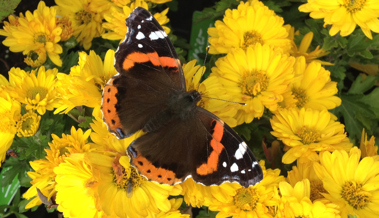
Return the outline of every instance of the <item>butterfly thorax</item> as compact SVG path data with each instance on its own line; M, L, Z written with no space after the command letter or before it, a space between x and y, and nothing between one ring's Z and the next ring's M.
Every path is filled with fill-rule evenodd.
M163 110L159 113L149 119L143 129L146 132L151 132L157 130L168 123L173 119L178 119L182 121L190 119L194 116L195 111L197 103L201 100L201 96L199 92L195 90L188 92L181 92L173 94L169 101L168 100L167 108Z

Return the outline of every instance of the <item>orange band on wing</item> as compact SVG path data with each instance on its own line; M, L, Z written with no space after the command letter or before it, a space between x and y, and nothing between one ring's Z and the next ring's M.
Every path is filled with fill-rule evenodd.
M103 113L103 118L109 129L113 132L117 132L117 128L122 128L122 123L121 125L120 119L117 113L116 108L117 101L116 94L118 93L118 89L113 84L113 80L115 79L111 79L104 88L103 95L102 103L102 107L101 109Z
M212 135L213 139L211 140L210 144L213 150L209 156L207 162L208 163L204 163L196 169L197 174L202 175L208 175L216 171L218 167L219 157L224 147L221 143L221 140L223 136L224 131L224 127L218 122L217 121L212 121L217 123L214 128L214 131Z
M132 159L133 164L141 174L150 180L152 180L160 183L172 185L176 183L178 183L182 181L182 179L176 178L176 174L172 171L162 168L158 167L158 168L154 166L151 162L144 157L142 156L138 153L137 157Z
M134 66L136 62L137 63L151 62L154 66L159 66L171 68L178 68L178 64L174 58L170 57L159 57L158 53L156 52L146 53L138 52L134 52L126 56L123 62L123 68L124 70L128 70Z

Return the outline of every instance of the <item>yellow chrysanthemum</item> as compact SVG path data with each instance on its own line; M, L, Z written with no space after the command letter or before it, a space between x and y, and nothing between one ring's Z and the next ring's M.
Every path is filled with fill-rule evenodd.
M0 97L4 98L6 98L4 99L9 98L10 94L9 96L9 91L11 88L11 86L8 80L4 76L0 74Z
M371 31L379 33L379 2L376 0L357 0L353 1L349 0L308 0L308 3L302 5L298 8L302 12L310 12L311 17L316 19L320 19L324 18L325 25L333 25L329 31L329 34L334 37L339 31L341 36L347 36L351 34L355 29L356 25L360 26L365 35L369 38L372 39Z
M61 36L61 41L65 41L69 39L72 35L73 33L72 22L68 19L70 18L63 16L65 17L58 17L56 18L56 22L59 27L61 27L62 31Z
M300 157L306 157L311 160L318 160L318 156L316 152L321 151L348 150L350 149L352 145L346 136L344 125L334 120L330 113L326 110L319 111L315 110L302 108L301 110L296 109L284 110L279 110L274 117L270 120L273 130L271 134L283 142L286 146L285 148L286 152L283 157L282 162L286 164L290 164Z
M93 112L93 116L96 117L90 125L93 131L90 136L92 141L98 146L99 146L99 151L105 150L106 151L110 150L114 152L117 152L122 154L126 154L126 150L129 145L138 137L142 135L143 131L139 131L131 136L127 138L122 139L118 139L115 135L109 132L107 127L102 118L102 113L100 109L100 107L96 107Z
M202 98L198 105L199 106L204 108L211 112L226 122L229 126L234 127L237 125L236 119L234 118L240 105L237 103L225 102L228 101L233 101L232 97L223 86L220 82L218 77L214 76L209 77L200 83L202 76L205 71L205 67L201 67L198 65L196 65L196 60L193 60L183 65L183 69L184 75L186 79L186 85L187 91L196 90L201 94Z
M136 218L140 217L153 216L162 212L167 212L171 210L171 204L167 197L170 195L178 195L181 191L180 186L172 186L162 185L148 181L143 177L139 175L135 168L130 165L129 158L126 154L121 154L117 152L107 152L106 154L102 154L90 152L86 154L91 163L92 169L93 170L99 173L98 196L100 200L100 205L103 211L108 215L113 217L117 216L121 218L131 217Z
M300 35L299 31L295 32L295 28L287 24L287 25L284 26L287 30L289 33L289 37L288 37L291 41L292 46L291 47L290 53L291 55L296 57L303 56L306 58L306 62L309 63L313 61L319 62L323 65L332 65L334 64L324 61L318 60L318 58L322 57L330 53L320 48L320 45L317 46L314 51L309 51L310 45L312 41L313 37L313 32L309 32L305 34L299 46L299 47L295 44L294 39L295 39L295 35Z
M45 114L46 110L52 110L58 106L58 100L56 93L56 75L58 72L57 68L45 70L45 66L41 66L38 70L33 70L29 73L19 69L20 68L12 68L9 72L9 78L10 82L13 87L12 92L12 96L17 100L26 105L26 110L35 110L41 115Z
M225 202L221 202L216 199L213 200L209 206L209 209L215 211L221 211L217 214L217 218L223 218L233 216L234 218L261 217L272 217L274 216L271 212L270 208L277 207L279 203L276 189L280 181L284 181L283 177L279 175L281 170L277 169L273 170L269 169L265 170L264 161L260 161L259 164L261 165L263 172L263 180L259 183L254 186L248 188L240 187L239 189L235 190L235 194L229 199Z
M90 107L97 107L101 105L102 90L105 85L112 76L114 76L117 72L114 67L114 58L115 52L112 50L108 50L103 61L95 52L91 50L89 55L84 52L79 52L79 65L72 67L69 75L61 73L57 75L58 80L57 84L61 98L60 107L54 112L57 113L61 112L68 113L73 107L84 105Z
M24 59L24 62L28 65L34 68L38 67L42 65L46 62L46 51L43 49L39 49L35 51L34 50L30 51L29 52Z
M45 149L47 154L45 159L41 159L29 162L31 166L34 170L34 172L28 172L28 176L33 180L31 182L32 186L24 193L23 197L27 199L33 198L25 207L26 209L31 208L42 203L38 196L37 191L37 187L41 192L41 193L49 199L56 194L55 185L56 185L55 178L56 176L53 169L63 163L65 158L70 156L70 154L87 152L92 150L91 145L87 143L88 138L91 132L91 129L84 132L80 129L77 130L72 126L70 135L62 134L62 139L52 133L53 141L49 143L50 149Z
M361 154L360 150L356 147L353 147L349 153L345 151L341 150L334 151L333 153L327 152L320 153L320 164L316 163L314 169L323 182L324 187L327 192L323 195L333 203L339 205L342 217L347 217L347 214L356 215L363 218L377 217L379 213L379 200L377 196L379 196L379 188L378 184L379 178L379 162L372 157L366 157L360 160Z
M294 66L296 79L292 80L288 92L292 97L295 101L290 106L289 102L281 106L288 109L293 107L302 108L311 108L316 110L333 109L341 105L341 100L339 97L335 96L338 91L337 86L337 82L331 82L330 71L326 70L322 67L320 63L314 61L309 64L307 64L304 57L298 57Z
M56 183L55 189L57 192L55 201L58 205L58 210L62 212L65 217L80 218L89 217L87 218L101 217L101 210L99 207L97 189L99 184L98 177L87 160L84 159L84 153L72 154L69 158L65 158L65 161L54 168L54 172L56 175L55 179Z
M284 212L283 217L310 217L314 218L333 217L341 217L337 205L331 203L327 200L310 201L310 183L307 178L303 180L298 182L293 187L286 182L279 182L279 188L281 196L284 209L283 210Z
M0 97L0 124L1 122L0 129L0 168L2 163L5 159L7 150L9 149L13 142L14 137L17 131L17 127L16 126L21 116L21 104L17 101L13 100L8 94L8 97L2 98L4 97Z
M171 210L167 212L161 212L155 216L157 217L158 218L190 218L190 215L188 214L182 214L180 210L178 210L181 205L183 201L183 199L181 198L174 198L169 200L171 205ZM148 216L148 218L153 218L154 216Z
M103 15L91 6L92 0L69 0L71 1L63 0L54 0L58 6L57 10L59 15L63 16L68 17L71 22L73 30L73 35L80 44L87 50L91 47L93 38L101 36L104 31L101 24L102 24Z
M365 133L365 129L363 129L362 132L360 145L359 149L360 148L362 154L362 158L372 156L377 156L378 154L378 147L379 146L375 145L375 138L373 135L368 142L367 138L367 134Z
M36 133L39 128L41 117L36 114L35 112L31 111L29 111L21 117L21 118L17 124L17 136L20 137L28 137L32 136Z
M275 112L278 105L283 99L282 94L287 90L288 86L294 75L293 70L293 65L295 61L295 57L290 57L281 53L280 49L274 49L271 47L257 43L253 46L248 47L246 50L236 49L216 61L216 67L212 68L212 75L219 77L219 80L227 90L228 94L234 97L234 101L246 103L246 106L241 106L236 115L238 125L244 123L250 123L256 117L260 118L263 114L265 107Z
M236 193L237 188L238 189L242 187L236 183L224 183L218 186L205 186L201 184L194 182L193 178L188 178L187 180L179 184L182 188L182 193L180 194L184 196L184 200L189 206L196 207L207 206L211 205L214 200L221 202L227 202L231 200Z
M120 43L124 39L127 32L127 27L125 23L126 18L128 18L130 13L132 12L135 7L142 7L148 10L148 4L142 0L138 0L129 6L123 6L122 8L116 7L112 7L108 12L104 14L104 17L107 22L103 23L103 27L109 31L102 35L103 38L113 40L120 40ZM167 34L170 32L170 29L164 25L169 22L169 20L166 15L168 11L168 7L167 9L160 13L156 13L153 15L157 20L163 28Z
M253 0L253 1L245 3L241 1L241 2L237 9L230 9L226 10L223 21L216 21L215 26L208 29L210 47L209 52L211 54L218 54L227 53L234 48L240 48L245 49L250 46L259 43L282 48L284 52L288 52L291 46L291 42L288 38L288 32L283 26L284 22L283 18L278 16L261 2L257 0Z
M315 162L313 161L297 161L297 166L293 166L291 171L288 172L287 180L290 184L290 185L294 186L299 182L303 181L305 179L309 180L310 186L310 196L307 197L312 201L324 199L324 196L320 193L324 193L326 192L323 186L322 182L315 172L313 166Z
M3 42L3 44L9 47L12 52L23 52L23 54L27 54L31 51L36 51L38 50L47 52L48 56L54 64L61 66L62 64L59 54L63 52L62 47L58 43L61 39L62 29L56 23L56 9L47 7L43 1L40 1L36 10L32 13L28 11L25 13L25 17L21 16L21 17L12 19L7 27L0 31L0 35L3 35L7 37Z

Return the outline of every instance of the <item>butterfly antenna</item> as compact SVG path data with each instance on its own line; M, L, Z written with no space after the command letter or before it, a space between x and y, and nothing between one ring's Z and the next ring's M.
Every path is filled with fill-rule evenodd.
M223 101L231 103L235 103L241 105L246 105L246 103L231 101L222 99L209 97L205 96L202 96L202 98L206 98L211 99Z

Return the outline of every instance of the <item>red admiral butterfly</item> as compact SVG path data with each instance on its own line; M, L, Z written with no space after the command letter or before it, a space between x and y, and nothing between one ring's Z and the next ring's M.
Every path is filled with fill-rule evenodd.
M137 7L126 20L128 31L124 40L120 45L115 56L115 68L119 73L109 80L103 91L102 108L103 118L109 130L119 138L127 138L142 128L146 134L134 140L127 150L132 165L146 178L160 183L172 185L182 182L191 176L196 182L206 185L219 185L225 182L237 182L246 187L253 185L261 181L263 177L262 170L253 154L244 141L226 124L213 114L197 105L201 98L201 94L195 90L187 92L182 68L173 45L156 19L144 8Z

